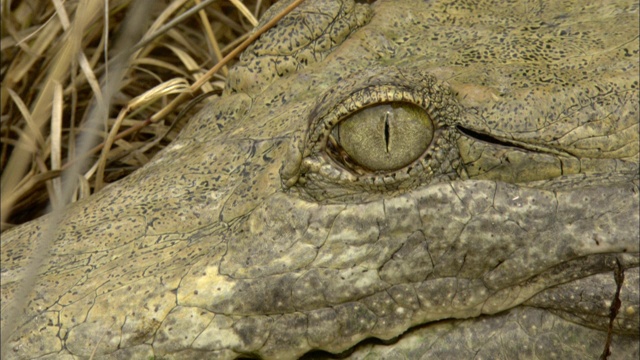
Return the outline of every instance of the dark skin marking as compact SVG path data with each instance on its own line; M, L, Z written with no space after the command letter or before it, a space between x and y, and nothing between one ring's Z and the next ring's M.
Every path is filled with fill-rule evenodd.
M624 280L624 270L619 260L616 258L616 265L614 269L614 279L616 283L616 291L610 307L610 320L607 333L607 337L605 342L605 346L603 352L600 357L601 360L607 360L611 354L610 349L613 331L614 322L619 312L621 305L620 293Z

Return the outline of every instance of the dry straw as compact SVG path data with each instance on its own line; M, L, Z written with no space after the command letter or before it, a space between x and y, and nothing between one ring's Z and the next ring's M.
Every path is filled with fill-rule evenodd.
M0 162L2 174L1 231L44 214L50 201L53 209L85 197L142 166L177 135L188 119L202 104L197 105L175 125L177 111L198 94L218 91L223 87L228 68L239 55L238 45L247 40L259 17L275 1L271 0L182 0L146 2L149 7L139 38L127 52L114 49L115 40L125 31L123 22L136 2L132 0L82 1L47 0L9 1L2 2L2 79L0 140L2 144ZM71 196L63 197L60 173L82 159L89 159L82 167ZM79 139L84 135L94 135L94 145L84 153L78 152ZM101 118L95 127L88 126L92 113ZM104 94L106 84L112 85L111 94ZM118 61L123 63L121 73L115 72ZM229 63L221 65L220 61L230 54ZM97 109L103 109L104 114L96 114ZM132 40L132 34L123 37Z

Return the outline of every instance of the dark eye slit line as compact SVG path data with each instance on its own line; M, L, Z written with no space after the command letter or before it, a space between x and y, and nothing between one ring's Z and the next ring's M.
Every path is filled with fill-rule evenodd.
M389 118L389 114L387 113L385 113L384 126L384 132L386 148L386 152L389 153L390 151L389 147L390 143L390 139Z
M463 127L459 125L455 126L459 131L465 135L487 143L525 150L528 151L532 151L529 149L516 143L513 143L496 138L490 135L474 131Z

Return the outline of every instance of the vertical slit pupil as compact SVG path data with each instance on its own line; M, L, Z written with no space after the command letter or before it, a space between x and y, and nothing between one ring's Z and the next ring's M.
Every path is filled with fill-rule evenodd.
M389 151L390 140L389 125L388 120L389 114L387 113L385 113L384 126L384 132L386 148L387 154L390 150Z

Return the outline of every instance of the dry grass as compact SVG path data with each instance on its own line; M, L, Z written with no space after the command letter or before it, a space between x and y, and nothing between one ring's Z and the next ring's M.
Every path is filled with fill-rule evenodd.
M55 209L70 201L81 199L142 166L177 135L191 114L202 106L197 102L183 117L176 116L196 95L214 92L223 87L229 66L223 66L211 79L203 78L206 72L245 39L259 17L275 0L212 1L206 0L170 0L147 2L123 0L93 1L35 0L2 1L1 66L2 87L1 98L1 139L0 168L2 172L2 230L42 215L50 202ZM79 170L81 174L70 198L65 198L60 177L61 172L84 159L89 159ZM136 2L150 5L135 22L143 31L137 35L124 22ZM85 138L90 133L98 141L83 151L79 139ZM136 49L131 56L117 56L132 49ZM89 120L98 117L97 126L90 125ZM193 8L201 4L206 6L194 13Z

